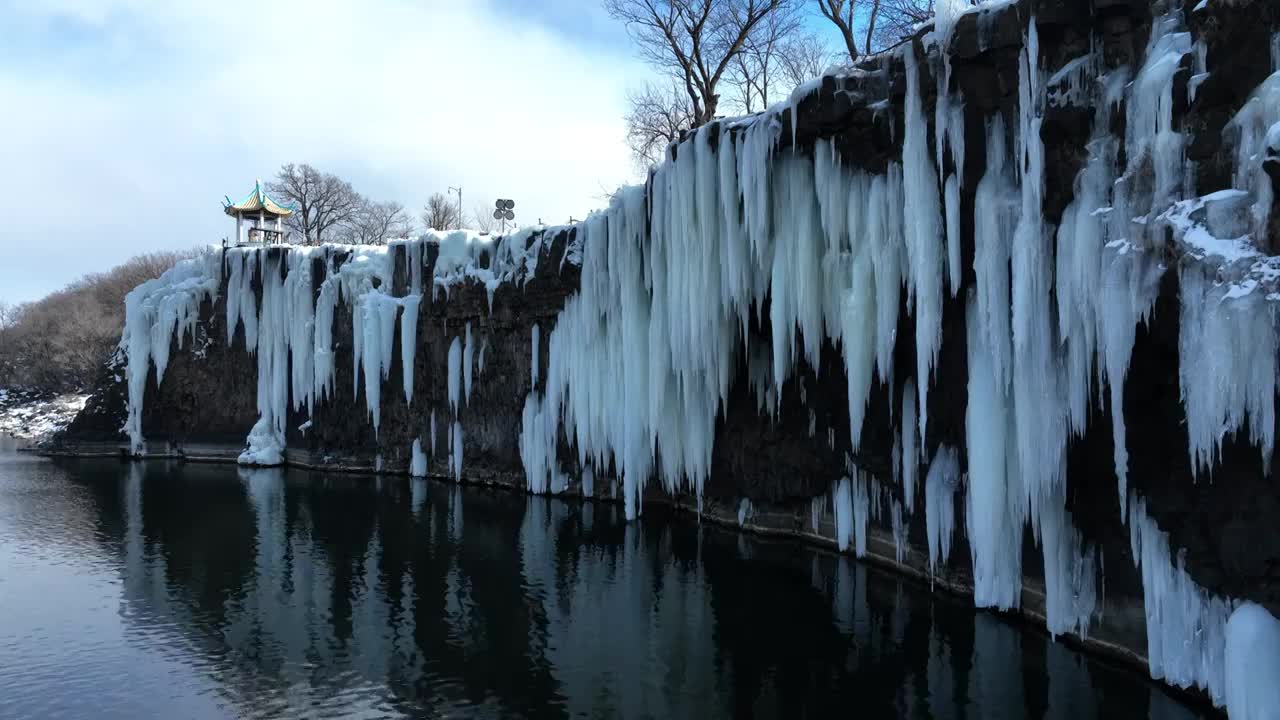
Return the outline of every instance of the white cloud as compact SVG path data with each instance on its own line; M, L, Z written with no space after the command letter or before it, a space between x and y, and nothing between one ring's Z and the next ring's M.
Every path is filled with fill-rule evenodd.
M246 193L255 177L269 177L282 162L308 162L342 175L371 197L397 200L416 210L431 192L462 184L467 211L500 195L515 198L520 221L562 221L601 205L600 193L635 177L623 140L624 91L646 72L628 58L629 48L584 47L531 23L504 24L505 15L486 2L368 0L358 3L284 2L153 3L140 0L63 0L7 5L0 0L0 26L38 41L0 56L0 300L31 300L87 272L104 269L139 251L213 243L229 232L230 222L220 212L221 197Z

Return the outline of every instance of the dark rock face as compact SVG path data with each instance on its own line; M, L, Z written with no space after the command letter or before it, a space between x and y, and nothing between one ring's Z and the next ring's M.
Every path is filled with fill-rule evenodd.
M500 286L490 302L485 287L472 283L424 298L418 320L416 362L410 369L396 362L383 386L381 425L375 434L352 363L351 307L340 303L334 322L336 365L334 394L313 410L289 418L290 462L404 472L415 438L429 451L432 475L449 476L445 444L449 426L447 360L450 344L469 330L484 361L458 417L466 433L463 480L525 488L519 445L523 405L533 386L531 366L548 367L547 339L566 300L578 291L580 267L564 260L574 238L570 229L547 242L536 273L523 287ZM1179 379L1179 275L1165 271L1154 311L1139 330L1123 392L1130 484L1196 581L1214 594L1257 601L1280 616L1280 488L1273 471L1244 437L1228 437L1211 475L1193 475ZM902 486L892 484L896 428L905 390L900 382L873 385L858 453L851 453L847 385L841 352L826 341L818 368L804 366L781 388L775 412L761 411L744 357L717 425L704 511L711 517L731 518L743 497L755 505L760 528L807 534L811 501L829 493L833 481L848 474L846 456L880 479L903 504ZM1031 17L1036 18L1042 67L1058 68L1098 46L1107 70L1141 64L1152 27L1152 5L1144 0L1028 0L962 17L950 47L950 90L963 96L964 150L960 226L964 288L975 285L974 193L985 171L987 118L998 112L1016 127L1019 56ZM1185 2L1192 36L1205 46L1210 73L1193 97L1186 90L1190 66L1175 80L1174 123L1185 135L1199 194L1230 187L1233 169L1226 124L1269 72L1270 40L1280 26L1280 3L1263 0L1219 3L1194 12ZM202 309L195 336L174 356L161 384L147 387L142 427L153 452L167 445L176 453L199 443L240 447L256 418L256 360L244 350L243 332L226 339L225 292ZM1134 568L1128 527L1121 513L1113 457L1111 406L1098 378L1087 431L1071 440L1067 454L1067 507L1086 542L1097 548L1106 565L1102 641L1145 653L1141 577ZM905 75L900 59L876 58L855 75L828 79L782 116L781 146L802 153L810 153L816 140L830 137L841 155L874 173L901 159ZM929 424L923 456L930 459L941 446L965 447L968 372L964 291L944 296L941 348L928 395ZM1041 131L1046 161L1044 217L1056 224L1076 193L1076 177L1086 162L1094 108L1065 103L1047 106ZM126 397L119 371L106 371L94 399L62 439L70 451L79 443L120 440ZM915 374L914 320L903 291L893 363L895 379ZM915 55L934 59L920 66L922 92L932 138L938 77L947 71L916 37ZM919 571L926 535L923 511L903 517L912 558L900 564ZM970 572L969 549L960 530L942 584L963 587ZM1023 569L1029 586L1044 580L1028 529ZM402 252L395 257L394 294L406 293L409 260ZM559 455L576 479L576 452L561 431ZM414 396L408 403L399 388L405 371L414 373ZM872 524L884 536L894 532L886 513ZM1123 136L1125 108L1116 108L1111 123ZM956 526L965 528L965 504L958 494ZM1266 168L1280 188L1280 162ZM436 256L430 251L423 260L428 278ZM532 348L533 326L541 328L541 346ZM1271 222L1280 222L1279 192ZM401 339L397 329L393 356L399 358ZM1270 246L1280 241L1274 226Z

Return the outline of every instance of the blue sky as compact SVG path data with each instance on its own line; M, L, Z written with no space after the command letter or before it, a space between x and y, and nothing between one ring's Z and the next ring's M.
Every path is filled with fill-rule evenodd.
M397 200L416 211L431 193L462 184L468 210L500 196L516 198L518 218L559 222L601 206L604 192L638 177L624 145L625 89L643 83L650 72L633 59L626 35L594 2L494 0L364 0L357 4L307 1L190 3L143 0L0 0L0 168L0 251L0 302L28 301L140 252L217 243L231 228L220 208L221 197L247 194L256 177L269 178L283 162L307 162L342 175L371 198Z
M416 215L429 195L461 184L468 213L500 196L516 199L519 222L562 222L602 206L607 191L641 179L626 149L623 118L627 91L655 77L636 58L625 28L608 16L598 0L303 0L191 2L176 0L0 0L0 252L0 303L32 301L90 272L106 270L136 253L217 244L232 229L219 204L224 196L240 197L287 162L306 162L343 176L369 198L400 201ZM826 24L811 17L809 27L834 39Z

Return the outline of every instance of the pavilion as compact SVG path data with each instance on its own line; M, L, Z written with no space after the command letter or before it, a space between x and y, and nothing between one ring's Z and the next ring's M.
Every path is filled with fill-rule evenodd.
M294 213L292 207L281 206L269 197L264 191L261 180L256 180L254 189L245 199L238 203L233 203L228 196L224 203L224 212L235 219L235 227L234 244L256 243L271 244L283 242L282 221ZM247 238L242 233L242 223L246 220L252 223L248 229ZM268 227L268 220L274 220L274 227Z

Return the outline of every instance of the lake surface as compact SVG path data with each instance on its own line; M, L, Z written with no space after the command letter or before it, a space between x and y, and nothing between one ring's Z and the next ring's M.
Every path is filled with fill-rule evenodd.
M447 717L728 718L732 717L987 718L1191 718L1199 715L1132 672L1110 668L1018 627L856 562L791 543L762 541L648 507L643 521L625 524L618 506L550 500L431 482L203 465L46 460L0 451L0 718Z

